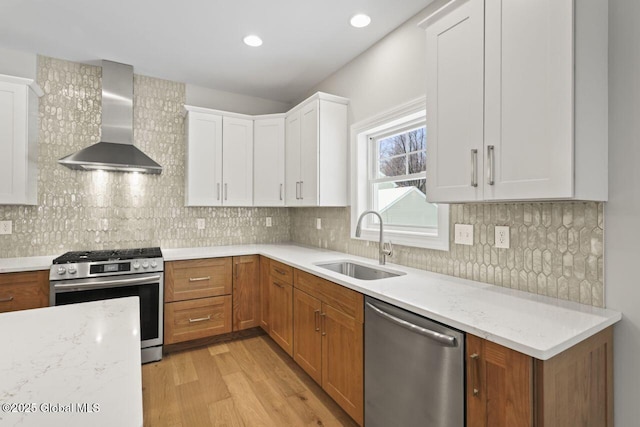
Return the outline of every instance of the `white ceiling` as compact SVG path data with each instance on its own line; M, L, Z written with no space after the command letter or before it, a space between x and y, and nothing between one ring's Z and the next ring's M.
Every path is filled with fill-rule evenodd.
M0 5L0 46L75 61L93 63L98 60L105 59L131 64L137 73L286 102L292 102L429 4L430 0L127 0L1 0ZM349 26L349 18L357 13L366 13L372 17L372 24L362 30ZM261 48L250 48L242 43L243 36L252 33L259 35L265 41Z

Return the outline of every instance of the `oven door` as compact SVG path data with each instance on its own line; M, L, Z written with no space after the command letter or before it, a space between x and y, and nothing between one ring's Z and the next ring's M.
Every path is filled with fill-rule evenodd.
M50 282L50 305L62 305L115 298L135 296L139 297L140 307L141 348L163 345L163 293L164 285L162 272L156 273L124 275L97 278L79 279Z

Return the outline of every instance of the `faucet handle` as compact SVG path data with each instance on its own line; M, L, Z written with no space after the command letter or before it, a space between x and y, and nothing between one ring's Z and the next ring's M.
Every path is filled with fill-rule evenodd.
M391 240L383 243L383 253L387 256L392 256L393 253Z

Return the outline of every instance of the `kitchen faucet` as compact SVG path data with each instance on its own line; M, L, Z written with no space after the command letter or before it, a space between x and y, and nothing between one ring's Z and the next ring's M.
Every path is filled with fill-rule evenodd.
M367 210L361 214L358 220L355 233L356 238L361 236L361 226L363 218L368 214L373 214L379 217L380 222L379 245L379 265L385 265L386 260L386 256L392 256L392 247L391 242L384 242L384 233L383 220L381 216L377 211L371 210Z

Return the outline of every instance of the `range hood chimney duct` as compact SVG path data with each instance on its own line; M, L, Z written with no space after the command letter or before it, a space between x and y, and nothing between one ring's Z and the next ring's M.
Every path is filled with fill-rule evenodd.
M104 170L126 172L136 172L154 174L160 174L162 170L161 166L140 150L133 145L133 66L104 60L102 64L102 113L101 140L97 143L60 159L59 163L72 169L81 170Z

